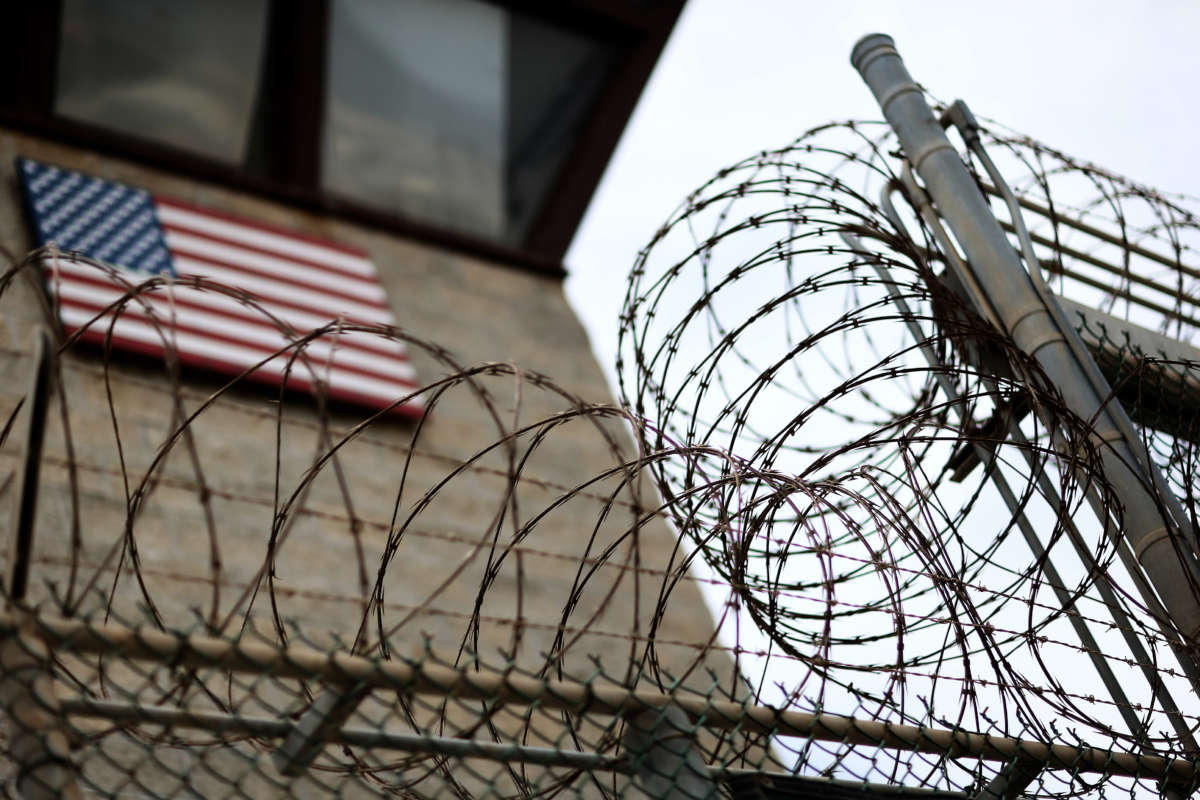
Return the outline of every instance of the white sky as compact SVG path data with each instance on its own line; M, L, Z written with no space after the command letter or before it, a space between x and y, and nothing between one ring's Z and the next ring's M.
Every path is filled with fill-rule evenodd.
M872 95L848 62L853 43L870 32L891 34L913 77L943 101L964 98L978 116L992 118L1061 150L1162 190L1200 195L1200 1L1005 2L848 0L842 3L793 0L690 0L658 65L568 253L567 295L589 332L596 355L611 378L626 277L637 252L688 193L723 167L762 149L783 146L810 128L835 119L881 117ZM745 627L743 644L753 646L755 639ZM722 598L708 597L716 611Z
M943 100L965 99L974 111L1067 152L1163 190L1200 194L1200 37L1200 2L1161 0L1150 2L925 2L761 0L690 0L654 73L567 256L567 294L584 321L602 365L611 373L625 279L636 253L685 196L723 166L759 150L783 145L809 128L833 119L881 117L872 97L848 61L852 46L863 34L890 33L914 78Z

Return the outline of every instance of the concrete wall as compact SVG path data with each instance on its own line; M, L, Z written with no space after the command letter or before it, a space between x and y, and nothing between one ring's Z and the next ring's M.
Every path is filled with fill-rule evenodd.
M223 380L190 372L176 385L161 364L77 347L60 356L64 404L55 400L47 432L31 582L33 600L56 612L66 602L78 613L112 612L113 620L238 635L247 625L269 640L320 645L387 642L390 654L415 656L430 648L448 662L477 651L483 662L556 675L594 676L599 662L608 680L627 681L642 668L662 669L707 689L717 672L727 690L735 686L729 654L711 650L713 621L692 578L677 580L682 556L667 526L651 515L655 493L619 467L635 453L622 418L586 405L609 403L609 393L581 326L564 299L561 282L32 137L0 130L0 244L16 262L31 247L12 160L23 155L218 209L362 247L371 255L400 325L467 366L496 363L444 393L423 425L388 418L359 429L364 411L335 408L325 423L305 397L279 405L275 390L236 386L205 407ZM367 783L277 782L262 747L162 748L147 762L146 741L120 736L79 751L93 790L108 795L135 786L165 794L194 777L204 794L224 795L235 772L246 796L370 795ZM0 422L9 417L27 389L33 329L47 314L35 267L14 275L0 294ZM115 699L147 702L176 693L178 676L163 667L144 674L109 660L105 692ZM268 681L222 689L244 713L296 714L307 702L294 683ZM518 714L496 722L502 728L536 728L536 742L595 748L606 732L602 718L585 725L597 742L570 741L551 714L527 722ZM21 436L14 432L0 449L0 519L9 519ZM408 348L420 381L433 382L453 371L438 349ZM410 725L395 705L373 697L359 724ZM478 707L439 708L416 709L417 718L477 723ZM59 657L94 692L100 684L97 663ZM517 429L563 413L576 413L511 439L511 445L476 455ZM493 762L463 784L485 787L509 774ZM533 373L550 375L574 397L558 392ZM178 420L204 407L181 437ZM382 611L367 608L371 597L382 597ZM324 757L337 763L341 749L330 748ZM192 690L188 703L209 702Z
M47 442L33 582L41 594L91 591L82 606L94 609L110 601L120 619L142 621L151 602L166 624L188 626L203 620L235 630L249 606L258 626L270 630L276 615L300 622L307 636L353 638L363 618L364 598L372 594L395 508L401 519L465 459L513 428L571 408L571 402L505 367L479 381L492 395L500 421L464 385L448 391L424 426L384 419L338 450L289 517L288 534L274 556L275 609L262 582L252 597L244 597L267 562L273 522L319 453L329 450L310 402L289 403L277 432L275 393L252 387L234 389L201 414L191 427L195 455L181 439L156 473L130 528L126 493L135 489L175 425L174 393L161 365L116 356L108 365L94 349L66 353L63 373L80 500L72 502L62 417L56 406ZM383 585L383 627L393 648L412 651L427 634L440 649L479 645L486 658L501 648L528 667L540 667L571 605L564 634L571 641L568 663L589 670L588 655L602 656L615 676L624 674L631 654L643 654L662 586L680 560L673 538L661 521L631 528L635 513L627 490L605 514L620 477L603 481L538 521L502 560L498 556L522 526L566 492L633 455L621 421L580 419L553 427L531 452L514 495L508 493L511 452L498 449L455 477L418 511L398 542ZM181 199L363 247L374 260L400 326L452 352L462 365L501 361L548 375L586 402L607 402L610 394L558 280L502 267L282 205L15 133L0 132L0 244L16 255L30 247L12 163L15 155L29 156ZM0 296L0 368L4 376L0 412L7 415L25 390L30 328L42 314L32 282L21 277ZM687 670L712 634L712 622L693 581L677 582L658 635L665 668ZM185 375L180 395L188 413L221 383L204 375ZM420 380L433 381L448 371L431 353L409 347ZM333 441L362 420L363 412L338 408L330 421ZM4 473L15 467L18 444L12 436L0 452ZM512 451L524 458L535 439L526 434ZM467 635L479 601L478 641ZM579 588L580 564L597 569ZM479 590L491 563L491 588L481 599ZM134 547L143 583L134 578ZM415 454L402 481L409 450Z

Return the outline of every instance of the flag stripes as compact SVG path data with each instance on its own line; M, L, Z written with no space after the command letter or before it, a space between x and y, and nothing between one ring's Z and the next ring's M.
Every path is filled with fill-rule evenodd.
M18 165L38 242L76 250L119 268L115 274L68 258L46 259L47 287L57 300L63 325L70 332L87 327L81 338L100 343L110 334L113 347L160 357L170 344L183 364L234 376L252 367L251 380L313 392L322 386L330 397L379 409L387 406L417 389L416 377L401 343L374 333L342 330L342 326L396 324L373 264L363 251L268 226L20 158ZM157 271L165 282L139 294L114 315L109 308ZM303 358L294 358L293 342L310 332L334 326L303 346ZM190 284L193 276L236 290L236 296ZM416 417L424 409L419 398L400 405L399 413ZM168 261L149 251L160 246ZM154 226L145 226L148 208ZM248 295L257 308L239 300Z

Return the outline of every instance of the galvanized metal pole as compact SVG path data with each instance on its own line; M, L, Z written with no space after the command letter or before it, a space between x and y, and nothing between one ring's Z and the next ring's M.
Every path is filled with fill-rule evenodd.
M659 800L718 800L721 794L706 765L703 754L695 740L698 726L690 722L688 715L676 706L645 710L628 721L623 740L625 754L632 764L642 790L647 796Z
M22 465L17 474L17 482L8 547L8 560L5 579L6 604L23 603L27 589L33 541L41 460L47 414L50 403L54 348L48 332L40 326L34 332L33 366L29 388L25 398L26 423Z
M1117 402L1099 392L1086 364L1081 364L1068 338L1078 334L1056 323L1056 311L1039 295L1014 248L975 181L929 107L919 86L913 81L888 35L872 34L858 41L850 59L877 99L904 152L964 252L970 268L992 312L1019 348L1036 359L1049 381L1076 415L1095 422L1092 437L1106 478L1124 506L1124 536L1170 616L1172 623L1193 646L1200 638L1200 600L1197 596L1197 567L1185 520L1174 518L1155 491L1162 484L1139 441L1132 441L1121 430L1132 430Z

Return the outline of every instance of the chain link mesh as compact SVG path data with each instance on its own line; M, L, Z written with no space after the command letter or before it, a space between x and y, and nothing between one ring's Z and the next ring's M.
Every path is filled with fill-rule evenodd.
M444 348L392 327L336 325L290 339L282 354L304 370L310 343L352 331L402 341L433 380L420 388L432 420L413 426L242 386L181 377L165 323L163 363L122 359L60 331L54 307L26 281L57 259L70 259L125 293L87 327L101 331L146 293L172 291L161 278L130 287L114 269L51 248L33 252L0 278L5 313L58 330L58 355L28 595L0 616L5 786L31 797L829 797L902 794L970 798L1188 796L1197 782L1195 644L1160 615L1113 533L1123 517L1097 464L1095 427L1069 412L1030 358L963 304L948 282L936 235L894 188L902 162L882 127L834 124L729 167L690 197L640 254L622 318L622 407L586 402L544 376L507 363L461 364ZM1072 318L1183 508L1196 526L1197 361L1191 357L1195 218L1172 200L994 127L989 141L1023 200L1053 288L1085 309ZM8 387L0 454L19 468L22 392ZM29 348L6 339L3 365L13 377L29 371ZM256 306L239 290L198 279L193 285Z
M660 681L618 680L600 670L550 679L508 663L444 659L430 649L410 658L382 660L314 646L298 632L287 647L250 627L235 639L211 637L199 623L191 632L42 613L6 613L0 623L6 641L4 698L22 697L23 713L10 704L5 744L7 781L32 796L56 796L71 782L86 796L317 797L419 796L424 797L634 796L671 797L751 797L775 785L802 797L839 789L872 792L929 787L946 796L975 795L997 778L1023 769L1033 781L1021 794L1054 795L1103 784L1107 792L1152 789L1165 778L1188 792L1197 780L1197 762L983 733L879 723L868 718L770 708L732 699L714 685L707 692L679 686L664 692ZM15 762L11 745L21 736L50 741L41 760ZM795 777L799 750L810 768L828 759L842 762L826 776ZM305 726L313 714L334 719L332 727Z

